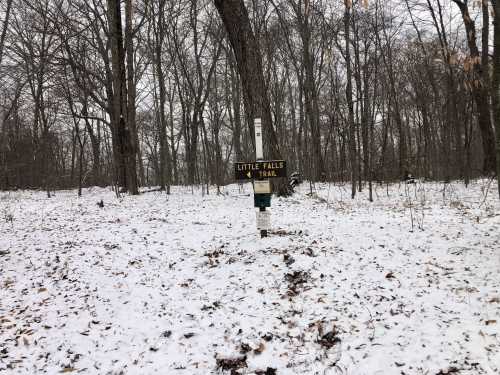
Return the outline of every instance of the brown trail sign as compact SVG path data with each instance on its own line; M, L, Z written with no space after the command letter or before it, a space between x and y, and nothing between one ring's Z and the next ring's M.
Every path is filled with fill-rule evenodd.
M272 160L268 161L242 162L237 162L235 165L235 180L245 180L271 178L283 177L287 177L286 172L286 162L283 160Z

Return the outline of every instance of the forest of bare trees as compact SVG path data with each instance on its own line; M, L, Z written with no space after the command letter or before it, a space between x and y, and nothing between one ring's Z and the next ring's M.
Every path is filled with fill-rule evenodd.
M266 156L287 159L289 169L312 181L351 182L353 194L378 182L398 180L408 173L420 178L443 181L500 175L500 26L494 17L500 2L493 0L173 0L0 0L0 189L39 188L50 192L56 189L108 184L137 195L140 186L157 186L169 192L172 184L224 185L233 181L232 162L253 160L253 117L263 119Z

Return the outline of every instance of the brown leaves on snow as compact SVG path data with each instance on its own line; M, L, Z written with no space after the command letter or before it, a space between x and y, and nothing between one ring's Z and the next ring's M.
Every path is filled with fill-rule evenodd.
M310 273L303 271L294 271L291 273L287 273L285 276L285 280L288 284L288 289L287 294L290 298L296 296L301 292L299 291L304 289L306 284L310 281Z
M236 370L248 367L247 362L247 357L248 356L245 355L241 356L232 357L224 358L216 358L216 363L217 369L229 371L231 371L231 374L236 374Z

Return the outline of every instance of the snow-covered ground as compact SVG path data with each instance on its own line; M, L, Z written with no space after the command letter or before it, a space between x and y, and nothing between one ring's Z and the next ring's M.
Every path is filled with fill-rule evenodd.
M155 192L117 199L110 190L93 188L78 199L75 191L58 192L50 200L41 192L0 192L0 373L12 374L73 373L96 374L385 374L500 374L500 208L495 187L483 179L466 188L460 183L377 186L374 204L367 201L365 192L351 201L348 186L318 185L312 196L306 183L291 199L272 198L273 234L261 240L256 230L251 185L225 187L223 195L201 196L201 191L175 187L171 196ZM95 204L103 199L104 209Z

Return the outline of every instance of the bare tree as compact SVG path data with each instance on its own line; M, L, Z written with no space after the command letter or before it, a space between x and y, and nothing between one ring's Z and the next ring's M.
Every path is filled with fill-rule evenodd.
M3 53L3 52L5 40L9 26L10 15L12 4L12 0L7 0L5 14L4 23L3 21L2 30L0 36L0 67L2 63Z
M494 135L491 123L491 114L489 98L488 71L487 67L488 63L488 8L487 1L481 1L484 19L483 24L483 31L482 44L483 53L481 54L477 45L476 38L476 28L475 23L469 12L468 0L452 0L458 7L461 13L466 32L466 38L470 54L469 61L473 74L472 85L472 90L478 113L478 125L481 132L484 156L483 171L485 173L493 172L496 168L496 161Z

